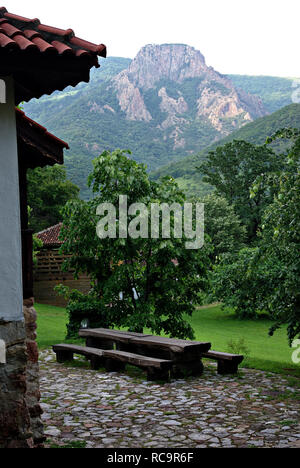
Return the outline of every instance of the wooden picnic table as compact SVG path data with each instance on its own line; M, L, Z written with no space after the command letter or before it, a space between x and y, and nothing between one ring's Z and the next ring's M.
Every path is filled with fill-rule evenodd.
M79 336L86 338L86 346L93 348L106 349L112 349L116 348L117 350L155 358L171 360L173 364L172 369L172 375L178 378L188 375L198 375L203 373L203 365L201 360L202 354L208 352L211 346L209 342L190 341L186 340L169 338L147 334L101 328L94 329L80 329Z
M147 380L167 380L171 377L176 378L184 378L188 376L200 376L203 371L202 357L218 361L218 374L237 374L238 366L243 361L243 356L210 350L211 344L207 342L192 341L169 338L147 334L100 328L94 329L80 329L79 336L86 338L86 346L82 346L67 344L61 344L53 345L53 350L56 354L57 362L64 362L73 359L74 354L81 354L91 361L91 367L95 370L103 366L108 372L115 371L123 371L127 363L147 370Z

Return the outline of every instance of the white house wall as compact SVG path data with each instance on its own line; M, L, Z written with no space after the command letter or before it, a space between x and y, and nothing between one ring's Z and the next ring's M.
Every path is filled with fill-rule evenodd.
M15 110L14 99L13 82L12 78L0 77L1 83L5 82L6 92L5 103L0 103L0 292L1 296L0 309L0 321L23 321L22 266L21 243L20 210L18 172L18 165L17 144Z

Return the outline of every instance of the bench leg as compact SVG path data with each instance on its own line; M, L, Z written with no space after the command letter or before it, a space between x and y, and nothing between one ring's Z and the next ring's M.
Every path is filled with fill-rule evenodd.
M95 356L91 356L90 361L92 370L97 370L104 366L104 359L100 357Z
M115 372L124 371L125 369L126 364L123 362L116 360L108 358L106 360L105 358L104 366L107 372Z
M224 375L231 374L236 374L238 371L238 364L230 361L220 360L219 359L217 370L218 374Z
M159 381L159 380L168 382L170 379L169 370L165 370L154 368L148 368L147 371L147 380L150 381Z
M72 361L73 359L73 354L75 354L71 351L62 350L60 351L56 351L56 358L57 362L62 363L68 361Z
M201 376L203 373L203 365L202 361L199 359L198 360L190 362L177 363L172 366L171 375L172 378L177 379L182 379L193 376Z

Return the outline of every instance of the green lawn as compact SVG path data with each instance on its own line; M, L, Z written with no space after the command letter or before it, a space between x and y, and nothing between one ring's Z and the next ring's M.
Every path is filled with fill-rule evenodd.
M220 351L228 351L228 345L231 340L236 344L241 338L249 350L249 354L240 367L245 367L265 370L275 372L285 373L300 377L300 365L293 364L291 358L293 349L289 347L285 329L278 330L273 337L268 337L268 332L271 322L265 319L257 321L243 320L245 321L237 320L233 315L222 311L220 306L210 306L197 309L190 321L193 327L197 340L204 341L208 341L212 343L212 349ZM38 321L37 340L40 349L65 341L67 317L65 309L51 306L36 304L36 309L38 313Z
M63 308L51 306L47 305L35 304L35 308L37 312L37 340L39 349L43 349L49 347L54 344L65 342L66 331L66 325L68 321L66 310Z
M221 310L221 306L210 306L212 307L199 308L190 320L196 335L196 339L203 341L209 341L213 344L211 348L220 351L228 351L228 345L231 339L236 343L242 338L246 346L249 350L249 355L243 363L244 367L260 369L274 372L287 373L300 376L300 365L293 364L291 357L294 349L289 347L286 330L285 328L277 331L272 337L267 334L271 324L270 320L262 319L256 321L236 319L234 315Z

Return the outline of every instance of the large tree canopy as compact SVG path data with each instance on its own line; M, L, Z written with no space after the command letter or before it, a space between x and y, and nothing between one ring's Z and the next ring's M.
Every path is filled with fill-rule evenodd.
M276 133L268 142L275 142L279 139L283 139L290 143L286 154L282 156L283 165L280 169L262 172L256 179L252 186L250 197L252 201L264 194L272 195L270 202L265 208L261 218L261 225L258 232L257 247L242 249L239 253L223 257L219 264L215 266L212 281L212 287L218 300L222 301L226 307L233 308L239 317L257 317L259 312L267 312L274 324L270 330L271 336L279 326L286 326L290 344L295 337L300 336L300 258L299 254L300 236L300 131L291 129L285 129Z
M283 164L282 157L274 152L271 147L264 145L255 145L242 140L235 140L213 151L209 152L207 159L200 165L199 169L204 175L203 180L214 187L218 195L224 197L233 208L247 229L248 242L251 243L256 239L256 233L261 221L261 217L266 206L272 201L273 195L272 191L266 189L262 186L257 192L256 198L249 198L250 190L258 176L262 174L271 173L282 168Z
M172 178L165 178L157 183L150 180L145 167L128 158L128 152L117 150L113 152L105 152L93 161L94 169L89 178L89 184L92 188L94 196L89 202L77 200L70 201L64 209L63 226L60 237L65 241L61 251L70 256L64 268L73 268L76 274L84 272L89 274L93 282L93 298L97 298L99 305L99 311L105 309L105 316L111 326L122 326L137 331L147 328L157 335L162 333L180 338L193 338L193 331L185 317L192 314L194 307L199 301L199 293L205 289L209 260L209 244L200 249L186 249L186 236L179 237L175 236L175 215L172 211L170 216L171 228L169 239L158 236L133 236L100 239L97 235L96 228L103 216L97 214L97 207L104 203L114 204L116 211L117 225L116 229L123 228L120 218L119 203L119 196L127 196L128 207L135 207L134 212L141 214L142 209L141 205L132 205L142 203L149 209L152 203L171 205L176 202L180 208L184 206L185 196ZM128 218L130 223L136 219L132 211ZM151 229L149 216L144 227ZM158 218L160 231L162 227L162 215ZM140 218L141 233L144 218Z
M269 190L275 192L273 203L268 206L264 214L262 222L261 244L261 262L265 264L268 258L278 259L282 266L277 282L277 287L273 288L266 298L272 311L272 316L275 321L275 326L271 329L271 333L283 324L288 324L288 335L290 342L296 337L300 335L300 257L299 253L300 241L300 131L295 129L283 129L275 134L270 140L282 139L289 140L292 144L286 157L284 170L275 172L271 175L258 178L253 190L253 198L259 190Z

